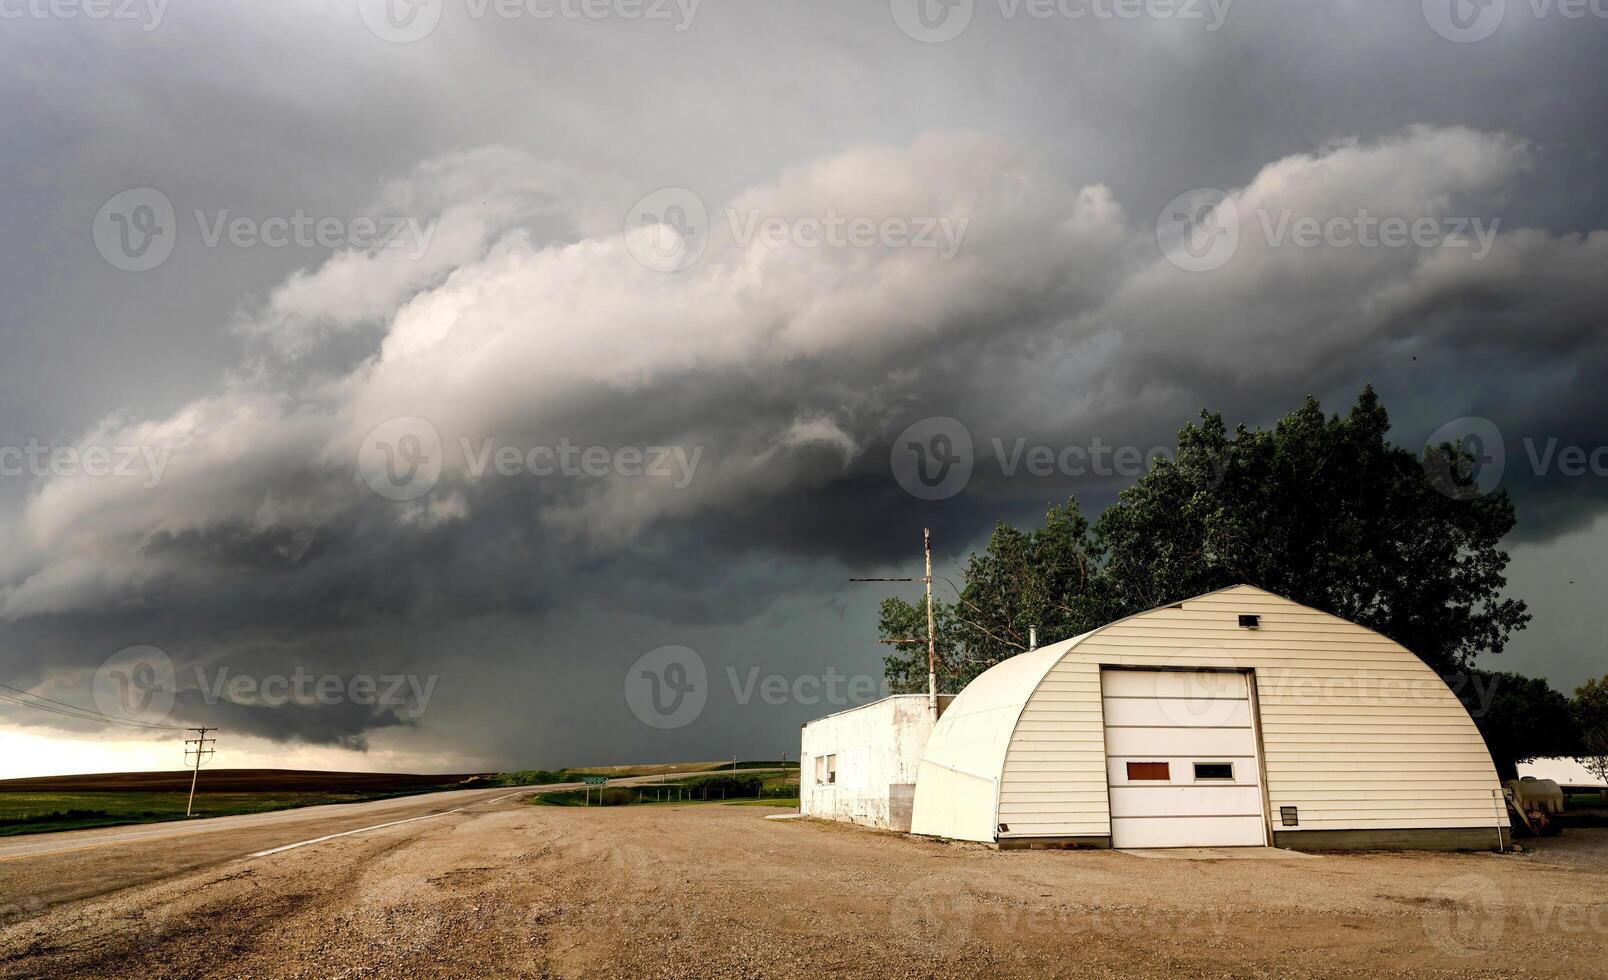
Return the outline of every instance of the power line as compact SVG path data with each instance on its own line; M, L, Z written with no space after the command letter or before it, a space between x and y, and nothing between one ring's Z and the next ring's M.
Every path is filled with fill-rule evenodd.
M94 709L59 701L1 683L0 687L15 694L0 693L0 699L23 706L81 720L107 723L147 729L182 731L183 727L112 716ZM36 700L21 700L27 698Z
M174 730L183 730L181 726L162 725L158 723L144 722L133 719L111 715L94 708L64 702L8 685L0 682L0 688L15 692L25 697L42 701L76 711L86 713L110 721L122 723L142 725L149 727L159 727Z

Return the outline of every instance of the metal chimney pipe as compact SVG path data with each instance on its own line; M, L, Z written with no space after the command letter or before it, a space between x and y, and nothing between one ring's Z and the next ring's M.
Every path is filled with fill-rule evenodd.
M1028 648L1030 651L1036 649L1038 645L1038 627L1035 625L1029 627L1029 644Z

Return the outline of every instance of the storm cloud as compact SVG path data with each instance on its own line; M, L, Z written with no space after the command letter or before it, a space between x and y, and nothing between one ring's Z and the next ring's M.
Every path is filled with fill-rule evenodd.
M958 556L998 520L1025 520L1073 491L1093 510L1133 476L1119 468L1026 472L1019 447L1162 447L1204 407L1266 425L1312 392L1338 411L1368 382L1378 387L1407 447L1489 422L1520 517L1517 545L1573 552L1608 503L1607 413L1608 230L1601 202L1600 56L1608 36L1518 15L1478 45L1442 38L1420 15L1361 4L1232 6L1216 29L1173 19L1025 21L980 4L964 34L938 45L902 33L887 7L702 4L684 32L650 21L485 23L450 5L432 35L403 46L375 37L344 4L168 10L154 31L116 23L24 23L4 40L18 235L4 244L7 446L43 443L68 455L4 478L0 664L8 683L81 704L97 666L116 649L149 642L173 657L181 683L169 723L218 723L258 737L362 751L383 740L436 739L469 764L538 765L785 751L797 722L837 705L759 702L730 676L875 674L874 592L846 588L848 575L905 567L923 524ZM430 707L200 697L196 671L438 678ZM670 732L640 724L621 697L628 664L667 643L692 647L709 663L711 702L696 722ZM104 201L129 188L154 188L173 206L174 255L147 273L115 269L89 232ZM933 417L957 420L974 445L970 482L942 500L910 493L889 465L898 434ZM138 448L133 478L89 471L91 452ZM1575 682L1580 657L1502 665ZM269 245L301 216L330 240ZM85 51L98 56L71 80L59 66ZM17 725L85 725L14 711Z

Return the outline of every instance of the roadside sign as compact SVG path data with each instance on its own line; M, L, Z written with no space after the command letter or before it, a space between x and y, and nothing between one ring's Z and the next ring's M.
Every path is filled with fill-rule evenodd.
M608 783L608 777L602 776L582 776L582 782L591 785L602 785Z

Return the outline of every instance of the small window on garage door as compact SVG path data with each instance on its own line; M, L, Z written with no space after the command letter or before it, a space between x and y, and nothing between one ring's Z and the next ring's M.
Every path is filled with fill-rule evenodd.
M1170 781L1170 766L1168 762L1126 762L1126 768L1127 778L1131 781Z
M1232 762L1194 762L1193 767L1195 781L1234 781L1234 770Z

